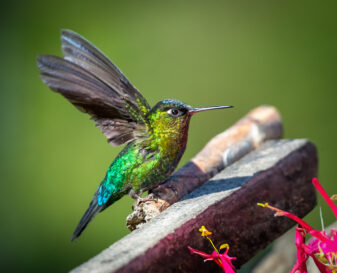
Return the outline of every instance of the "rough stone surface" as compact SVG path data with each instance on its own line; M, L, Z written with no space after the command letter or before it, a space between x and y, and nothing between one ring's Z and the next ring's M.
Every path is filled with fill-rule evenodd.
M230 248L230 255L238 258L235 264L238 268L257 253L257 251L263 248L294 225L292 221L283 217L273 217L272 211L257 206L256 202L268 202L273 205L291 212L301 217L305 215L315 206L316 200L315 191L311 183L311 178L317 174L317 156L315 146L306 140L282 140L268 142L257 150L250 153L214 177L208 182L170 207L152 220L123 238L87 262L72 271L74 273L93 272L97 273L120 272L217 272L218 268L212 263L204 263L201 257L189 253L187 246L202 250L206 252L212 252L208 241L201 237L198 231L200 226L204 225L213 232L212 238L216 245L229 242Z

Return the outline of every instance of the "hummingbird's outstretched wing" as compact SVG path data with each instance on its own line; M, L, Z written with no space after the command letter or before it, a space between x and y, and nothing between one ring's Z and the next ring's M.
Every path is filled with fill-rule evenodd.
M44 55L38 56L37 61L38 66L41 71L41 77L44 83L49 86L52 90L61 94L80 110L91 115L97 126L103 133L108 138L108 142L112 145L119 145L147 135L147 128L145 116L150 109L150 107L146 100L141 94L128 80L118 68L99 50L89 42L78 34L68 30L62 30L62 50L64 55L64 59L59 57Z

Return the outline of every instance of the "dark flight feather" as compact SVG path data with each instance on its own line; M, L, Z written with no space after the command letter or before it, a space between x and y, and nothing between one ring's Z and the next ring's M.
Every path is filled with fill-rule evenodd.
M69 30L63 30L61 39L64 58L46 55L38 56L37 60L38 66L41 71L41 77L44 83L48 85L52 90L61 94L81 111L90 114L97 126L103 133L108 138L108 142L113 145L120 145L147 135L147 127L145 117L150 108L144 97L140 93L127 79L117 67L100 51L81 36Z
M62 30L61 33L62 49L65 59L78 65L94 74L108 85L115 89L118 93L136 107L135 111L140 109L142 105L150 111L150 107L145 99L141 94L128 80L124 75L104 54L88 41L75 32L68 30ZM144 113L140 110L139 114L144 115Z
M99 189L98 189L89 205L89 206L80 220L72 236L71 241L79 237L84 230L87 226L94 218L97 214L103 211L113 203L121 198L127 192L123 191L118 191L113 194L109 199L109 200L106 204L102 205L98 205L97 200L97 196L99 192Z
M93 218L101 211L103 207L98 205L97 202L97 195L95 194L88 208L82 217L75 230L72 236L71 241L72 241L81 235L81 234L86 227Z

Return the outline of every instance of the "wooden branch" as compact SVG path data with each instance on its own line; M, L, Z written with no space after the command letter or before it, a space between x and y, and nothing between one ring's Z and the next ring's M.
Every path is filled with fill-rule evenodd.
M152 194L158 199L134 204L134 212L127 217L127 225L130 230L134 230L157 215L171 205L179 200L184 196L200 186L207 181L217 173L236 161L249 152L258 147L266 140L282 138L282 125L281 118L277 110L271 106L260 106L249 113L234 125L224 132L214 137L193 159L180 169L164 183L152 190Z
M312 177L317 175L317 156L315 146L306 140L280 140L278 141L269 141L256 150L250 153L215 176L210 181L188 195L182 200L174 204L149 222L117 242L87 262L71 272L75 273L150 272L217 272L218 268L214 263L210 262L205 263L201 257L189 253L188 246L210 253L212 250L207 239L201 237L198 230L202 224L213 232L212 239L218 247L221 243L228 243L230 247L229 255L238 257L235 263L237 269L272 241L296 224L285 217L274 217L272 211L256 206L256 202L268 202L273 205L291 212L301 217L305 216L314 206L316 202L315 190L311 182Z

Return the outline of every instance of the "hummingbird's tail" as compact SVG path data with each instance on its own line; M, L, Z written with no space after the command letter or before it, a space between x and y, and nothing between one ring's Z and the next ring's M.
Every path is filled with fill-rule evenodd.
M80 236L83 231L87 226L92 219L100 212L101 212L118 200L125 194L130 190L128 189L124 189L120 191L114 192L106 203L100 206L97 202L97 197L99 190L98 188L88 208L82 217L75 230L72 236L71 241L75 239Z
M81 234L86 227L89 223L103 208L97 204L97 198L96 193L90 204L88 208L82 217L75 230L72 236L71 241L72 241L81 235Z

